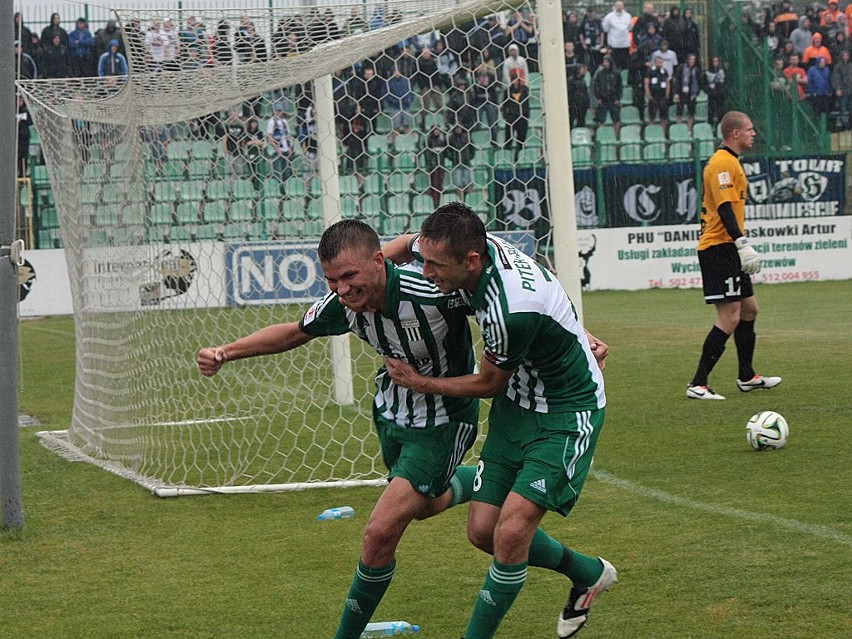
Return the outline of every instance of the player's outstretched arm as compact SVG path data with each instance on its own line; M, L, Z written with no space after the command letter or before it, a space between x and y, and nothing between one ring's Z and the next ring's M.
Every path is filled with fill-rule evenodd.
M396 264L402 264L410 262L415 258L411 250L411 243L415 234L407 234L398 237L390 241L383 245L382 250L385 257Z
M483 357L480 363L480 372L456 377L432 377L420 375L416 369L406 362L393 358L386 357L384 361L390 377L395 383L421 393L454 397L477 397L482 398L493 397L501 392L512 375L514 371L504 371Z
M609 353L609 349L608 345L597 338L586 329L584 329L590 344L591 350L601 370L601 371L605 370L606 364L605 360Z
M197 363L202 375L210 377L216 375L223 365L227 362L233 360L285 352L306 343L315 337L305 332L299 327L298 323L291 323L271 325L229 344L219 346L200 349L197 358Z

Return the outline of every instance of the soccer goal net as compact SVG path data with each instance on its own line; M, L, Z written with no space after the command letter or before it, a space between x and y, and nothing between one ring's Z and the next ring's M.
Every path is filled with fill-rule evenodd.
M89 461L137 482L160 495L298 489L312 486L378 483L386 476L370 420L374 377L381 360L355 338L318 339L288 354L229 363L215 379L202 378L194 362L199 347L226 343L269 324L296 320L326 289L316 257L316 242L324 227L342 217L364 219L387 238L416 229L440 203L463 200L479 213L493 232L504 233L551 267L559 267L552 220L558 202L548 194L544 96L565 107L560 153L569 149L563 63L545 72L541 20L529 4L503 0L368 2L243 10L120 11L117 16L130 73L88 78L20 82L34 120L48 168L60 230L45 241L65 249L74 303L77 358L75 401L70 429L42 433L44 444L71 459ZM570 193L570 153L559 183ZM561 24L550 44L562 55Z

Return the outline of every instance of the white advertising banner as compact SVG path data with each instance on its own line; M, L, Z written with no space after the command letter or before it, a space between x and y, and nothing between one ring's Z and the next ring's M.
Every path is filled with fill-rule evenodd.
M48 315L69 315L73 313L71 292L64 249L47 249L23 252L24 266L19 269L20 313L21 317L30 317Z
M702 282L696 249L699 231L697 226L664 226L578 230L579 256L584 290L635 290L651 288L683 288L700 287ZM852 216L778 220L751 220L747 222L747 234L753 247L761 254L762 271L751 279L756 282L772 283L846 279L852 278Z

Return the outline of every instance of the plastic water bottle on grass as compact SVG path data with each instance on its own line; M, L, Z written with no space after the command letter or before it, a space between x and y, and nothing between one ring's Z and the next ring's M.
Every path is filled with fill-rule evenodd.
M378 637L405 635L412 635L420 632L420 627L417 625L413 625L405 621L390 621L386 622L377 622L369 623L361 635L361 639L366 639Z
M317 516L317 520L334 520L352 518L355 516L355 512L353 508L349 506L331 508L327 509Z

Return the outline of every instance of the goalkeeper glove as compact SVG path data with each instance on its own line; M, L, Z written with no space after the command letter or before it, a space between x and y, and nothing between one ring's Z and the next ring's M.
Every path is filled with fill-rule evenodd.
M746 237L743 236L734 241L738 252L741 264L741 268L743 272L749 275L753 275L759 272L761 267L760 255L750 245Z

